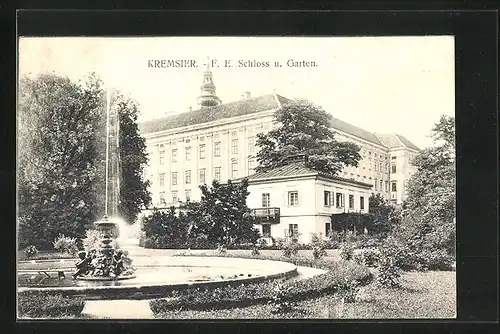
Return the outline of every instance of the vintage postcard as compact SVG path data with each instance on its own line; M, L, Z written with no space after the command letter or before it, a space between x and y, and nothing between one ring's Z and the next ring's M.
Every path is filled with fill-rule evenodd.
M376 37L20 37L18 41L17 178L17 319L420 319L456 317L455 224L455 61L453 36Z

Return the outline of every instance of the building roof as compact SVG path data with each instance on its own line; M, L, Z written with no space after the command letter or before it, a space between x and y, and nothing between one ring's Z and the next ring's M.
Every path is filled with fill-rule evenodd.
M238 179L237 181L242 179L247 178L249 182L263 180L274 179L291 178L303 176L321 176L333 180L342 181L351 183L367 187L371 187L373 185L366 183L362 182L351 179L344 178L320 172L311 168L306 166L304 162L296 162L283 166L274 168L267 171L259 172L253 174L243 178Z
M279 108L281 104L288 102L290 100L277 94L270 94L222 104L212 107L205 107L195 110L144 122L138 125L141 133L150 133L187 126L205 123L217 120L235 117Z
M245 115L276 109L281 105L290 102L291 100L277 94L266 95L240 100L222 104L212 107L205 107L195 110L152 120L140 123L139 128L142 134L155 132L177 128L192 125L201 124L221 119L225 119ZM394 134L375 134L336 118L332 117L331 124L334 129L354 136L365 140L374 144L391 148L406 147L417 150L421 150L402 135Z
M382 146L385 146L374 133L369 132L365 130L348 123L336 118L332 118L331 123L334 129L344 132L363 139L372 143Z
M406 147L419 151L421 150L414 144L404 137L398 134L393 133L391 134L381 134L377 133L376 135L384 145L390 148L399 148Z
M414 144L406 138L404 136L397 134L395 134L402 143L407 147L415 150L420 151L420 148L419 148Z

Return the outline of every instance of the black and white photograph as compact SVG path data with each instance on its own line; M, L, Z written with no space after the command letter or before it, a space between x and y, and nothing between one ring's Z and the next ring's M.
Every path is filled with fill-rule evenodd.
M301 36L108 37L18 37L17 126L17 319L40 319L90 320L99 319L453 319L457 318L456 249L455 78L455 40L453 36Z

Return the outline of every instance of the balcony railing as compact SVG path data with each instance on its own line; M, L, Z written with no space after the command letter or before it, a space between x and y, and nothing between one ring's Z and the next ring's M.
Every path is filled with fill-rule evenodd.
M274 207L267 207L265 208L259 208L253 209L251 210L251 214L254 218L255 216L256 221L258 224L263 223L274 223L278 224L280 221L280 208Z

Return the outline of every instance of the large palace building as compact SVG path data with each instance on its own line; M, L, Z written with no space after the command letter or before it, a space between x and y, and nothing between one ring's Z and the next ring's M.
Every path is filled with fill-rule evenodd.
M139 125L141 135L145 138L150 161L145 175L151 181L152 205L156 207L167 207L188 199L199 200L201 193L198 185L205 183L209 184L214 179L223 182L229 179L236 179L254 174L254 169L257 165L256 156L257 151L256 138L258 133L270 131L275 125L272 118L275 111L291 100L275 93L253 97L249 92L245 92L240 100L224 103L217 97L211 69L207 68L203 75L198 109L145 122ZM387 134L372 133L333 117L332 124L338 140L351 141L360 146L362 158L358 167L349 167L344 169L338 177L363 186L368 193L379 193L395 203L402 203L405 197L406 182L412 173L410 161L420 150L405 137L395 133Z

